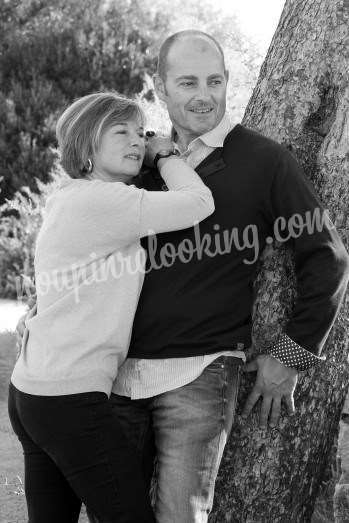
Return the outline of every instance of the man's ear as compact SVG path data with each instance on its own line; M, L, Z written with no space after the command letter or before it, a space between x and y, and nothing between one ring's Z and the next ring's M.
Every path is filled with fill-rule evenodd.
M229 78L229 70L226 69L224 74L225 74L226 81L228 84Z
M160 100L164 101L165 103L166 99L166 89L163 81L161 77L157 74L156 73L153 77L153 79L155 91Z

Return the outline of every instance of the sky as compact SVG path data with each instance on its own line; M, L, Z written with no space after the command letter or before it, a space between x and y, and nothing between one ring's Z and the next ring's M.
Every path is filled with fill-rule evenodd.
M258 46L261 52L266 52L276 29L281 13L286 0L218 0L210 0L215 7L219 6L222 10L228 14L235 14L239 21L242 32L251 38Z

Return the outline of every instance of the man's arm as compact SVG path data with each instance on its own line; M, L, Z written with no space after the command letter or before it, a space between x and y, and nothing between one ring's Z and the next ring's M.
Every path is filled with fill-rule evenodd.
M286 150L282 150L271 189L270 204L270 212L276 238L284 239L293 247L297 285L297 299L291 317L275 345L268 352L288 366L304 370L321 361L321 352L327 337L336 317L348 283L349 271L349 257L342 242L309 181L305 178L301 169L292 155Z
M293 394L297 381L297 371L305 370L322 361L321 351L336 317L347 286L349 273L349 257L333 225L327 218L323 208L308 180L306 180L297 162L287 150L282 149L272 183L268 210L270 221L273 225L275 239L291 244L294 252L295 266L297 281L297 300L291 317L275 344L267 351L268 355L262 355L245 367L247 371L257 370L257 380L244 408L243 417L247 417L259 398L263 397L260 423L261 427L265 427L271 410L270 424L274 426L279 416L281 399L285 400L289 412L294 412Z

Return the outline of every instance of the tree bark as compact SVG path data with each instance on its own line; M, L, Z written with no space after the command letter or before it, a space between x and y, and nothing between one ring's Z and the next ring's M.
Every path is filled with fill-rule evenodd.
M349 426L347 414L345 420L340 420L340 426L338 442L338 458L340 462L341 474L338 482L335 487L334 504L334 519L335 523L346 523L349 519Z
M318 193L348 248L349 215L349 0L287 0L276 32L260 72L258 81L245 113L243 124L284 144L293 151ZM347 299L322 352L327 356L327 363L301 374L295 395L296 415L291 418L283 416L277 428L263 431L258 428L258 408L245 424L237 417L227 445L216 486L214 509L210 519L211 523L236 522L295 523L311 521L316 498L338 431L339 421L348 386L348 321L349 303ZM275 244L265 250L256 284L253 329L254 353L261 352L274 341L291 312L296 296L292 255L285 247ZM243 376L239 399L239 412L253 384L255 374Z

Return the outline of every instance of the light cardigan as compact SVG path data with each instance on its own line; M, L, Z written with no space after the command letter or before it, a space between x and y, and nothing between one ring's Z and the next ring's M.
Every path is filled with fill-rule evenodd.
M37 293L37 314L27 321L29 336L16 363L11 379L15 387L25 393L37 395L62 395L93 391L102 391L109 395L119 367L126 358L134 316L144 277L145 255L139 239L150 234L187 228L204 219L215 211L211 193L198 176L183 160L172 158L164 163L161 173L170 191L151 192L118 182L106 182L99 180L69 180L47 200L42 228L38 236L35 255L35 273Z

